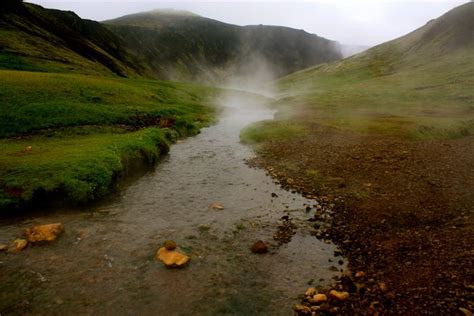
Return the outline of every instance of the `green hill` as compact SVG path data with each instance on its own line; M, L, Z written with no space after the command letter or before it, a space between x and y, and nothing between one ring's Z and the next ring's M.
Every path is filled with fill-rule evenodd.
M265 63L273 74L278 77L316 64L337 60L341 58L339 47L337 43L303 31L284 27L270 26L248 26L242 27L221 22L188 13L169 11L152 11L135 14L104 22L113 32L117 34L140 55L152 69L157 77L168 79L201 80L218 81L226 77L245 73L256 65Z
M429 138L459 137L474 134L474 52L474 3L467 3L428 23L419 29L402 37L375 47L352 57L336 63L321 65L298 72L282 79L278 83L283 94L280 102L281 108L294 113L299 110L311 113L311 119L325 125L367 133L380 133L417 139Z
M72 12L48 9L35 5L16 0L3 0L0 9L0 69L11 69L56 72L75 72L87 74L105 74L125 77L142 75L146 73L146 67L126 49L124 43L114 34L98 22L82 19Z

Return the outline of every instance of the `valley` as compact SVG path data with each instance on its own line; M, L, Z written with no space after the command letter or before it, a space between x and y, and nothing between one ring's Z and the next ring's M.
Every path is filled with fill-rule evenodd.
M73 12L50 9L18 0L6 0L0 7L0 315L45 314L104 314L215 315L472 315L473 306L474 115L474 2L458 6L410 33L371 48L360 45L345 45L312 33L283 26L228 24L186 11L157 10L132 14L99 22L83 19ZM48 223L62 223L66 230L54 242L34 243L24 229ZM157 255L164 250L186 257L185 267L169 265Z

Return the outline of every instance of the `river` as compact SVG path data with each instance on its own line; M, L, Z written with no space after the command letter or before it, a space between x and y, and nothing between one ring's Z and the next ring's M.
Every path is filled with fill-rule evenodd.
M33 246L18 254L0 254L0 314L78 314L209 315L224 314L247 315L292 315L292 306L309 285L327 285L336 273L329 270L340 259L332 256L336 247L312 237L306 207L315 203L297 194L283 190L262 170L247 167L244 160L254 155L250 148L239 143L239 131L249 123L273 118L274 111L256 103L231 98L223 102L223 111L217 125L202 129L200 134L173 145L170 151L155 168L138 177L124 181L118 191L100 204L79 209L60 209L34 213L13 219L0 220L0 241L5 243L21 236L23 229L33 225L60 222L65 225L66 231L57 241L49 245ZM182 251L192 257L189 265L182 269L168 269L154 259L155 252L167 238L175 240ZM291 241L279 243L273 238L285 221L281 219L287 214L295 226ZM261 255L251 253L250 248L255 241L261 239L270 245L269 253ZM209 209L209 205L216 202L225 206L224 210Z

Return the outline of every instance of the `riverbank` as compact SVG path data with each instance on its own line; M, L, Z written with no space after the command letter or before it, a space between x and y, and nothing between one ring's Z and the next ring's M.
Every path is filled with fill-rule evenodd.
M138 160L146 164L153 164L159 156L168 151L170 144L179 138L198 133L200 128L214 122L216 111L213 101L219 94L219 89L189 84L132 79L125 79L64 74L37 73L20 71L1 71L0 94L2 98L0 123L0 210L3 215L12 215L21 209L49 202L60 202L70 204L83 203L100 198L112 190L117 179L126 173L128 166Z
M323 236L338 244L349 261L349 267L352 272L363 271L367 276L362 280L354 280L360 285L351 288L351 299L340 305L341 311L364 314L370 312L381 311L393 313L414 314L430 312L437 314L456 314L460 308L472 309L473 259L472 247L474 243L472 210L474 203L472 192L474 185L473 169L474 138L420 142L408 142L393 138L358 135L350 132L314 125L311 134L297 141L285 140L272 141L258 147L259 157L253 160L251 164L264 167L284 186L310 195L331 200L337 205L331 221L331 228ZM382 291L379 286L382 282L386 286ZM371 308L372 302L378 302L375 308Z

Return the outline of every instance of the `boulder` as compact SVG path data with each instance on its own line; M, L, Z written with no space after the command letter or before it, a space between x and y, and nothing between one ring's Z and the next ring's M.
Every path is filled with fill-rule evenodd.
M34 243L50 242L56 240L59 235L64 231L64 226L60 223L55 223L53 224L49 224L36 226L25 230L25 234L26 238L29 242Z
M346 301L349 297L349 293L347 292L340 292L335 290L331 290L329 293L329 296L334 299L340 301Z
M251 248L251 250L253 253L260 254L266 253L268 252L268 248L266 244L261 240L260 240L256 242L255 243Z
M157 251L156 255L156 259L159 260L165 264L165 266L172 268L178 267L182 267L186 265L190 259L189 257L185 255L178 251L172 250L167 250L164 246Z

